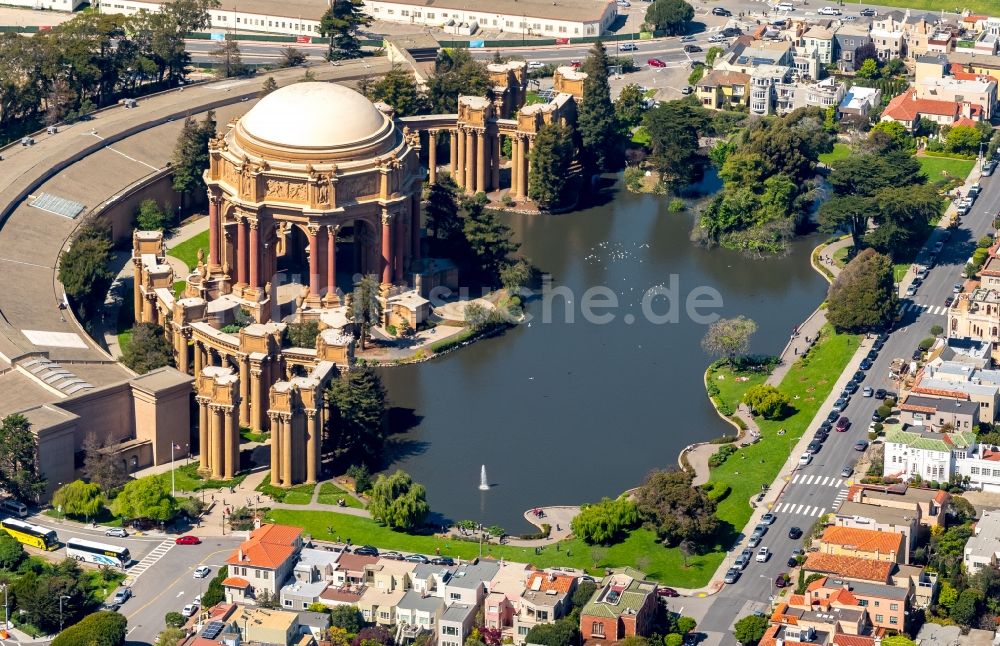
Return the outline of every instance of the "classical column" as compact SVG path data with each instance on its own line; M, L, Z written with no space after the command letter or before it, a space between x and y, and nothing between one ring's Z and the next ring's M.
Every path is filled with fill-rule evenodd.
M511 185L510 192L513 199L521 199L522 195L520 184L520 144L519 137L515 136L510 136L511 144L511 175L510 179Z
M485 192L488 190L487 181L489 169L487 165L489 139L485 131L477 131L476 135L477 145L477 161L476 192Z
M213 405L211 408L211 448L212 450L211 471L213 479L222 479L224 464L224 447L225 449L223 434L223 411L221 406Z
M249 357L244 356L239 359L240 400L239 415L240 424L244 426L250 426L250 399L249 395L250 387L250 374Z
M411 233L412 237L411 246L411 265L415 265L421 258L422 253L421 248L421 210L420 193L415 193L411 198Z
M260 365L251 367L251 391L252 395L251 406L251 420L250 427L254 432L259 433L263 431L264 425L264 412L267 408L266 395L263 388L262 371Z
M392 272L392 224L393 216L387 211L383 211L382 216L382 282L383 285L390 285L393 279Z
M292 486L293 482L292 461L292 416L289 414L281 414L282 436L281 458L282 468L282 485L287 486Z
M393 282L401 282L404 278L404 263L406 236L405 235L405 220L401 214L394 218L394 226L395 230L393 236L394 247L393 248Z
M317 469L319 461L319 439L318 435L319 429L316 410L307 410L307 431L306 464L306 483L314 483L317 479Z
M207 399L202 397L196 397L199 408L199 470L206 471L209 469L209 427Z
M189 367L189 346L187 337L183 331L179 331L177 335L178 367L177 367L181 372L187 374Z
M279 486L281 481L280 478L280 469L281 457L280 453L281 425L280 417L275 413L271 413L270 418L272 431L270 440L271 444L271 484L275 486Z
M155 313L154 306L154 301L155 295L151 294L146 294L143 301L143 317L141 322L146 323L155 323L154 317Z
M239 453L238 442L239 434L239 430L234 418L238 415L234 407L230 407L230 409L224 413L224 468L223 473L224 479L228 480L233 478L239 469L238 457Z
M246 285L248 277L247 266L248 244L248 220L244 217L240 217L238 223L238 230L237 243L235 253L237 260L237 283Z
M250 285L255 288L260 287L259 276L260 253L259 244L259 220L255 219L249 223L250 228L249 235L249 245Z
M437 130L428 130L428 168L429 172L428 177L429 184L435 184L437 175Z
M319 240L318 236L319 230L319 225L309 225L307 227L309 246L309 267L310 271L309 284L309 297L318 297L320 294L320 277L319 262L321 254L319 247Z
M525 138L521 140L520 153L520 165L519 165L522 196L527 199L529 192L529 174L530 168L529 145L529 139Z
M142 311L142 293L141 289L142 281L142 268L140 259L136 259L133 273L133 297L134 319L137 323L141 321Z
M449 167L452 178L454 179L456 175L457 165L457 156L458 142L457 140L458 136L456 130L449 130Z
M468 192L476 192L476 146L478 134L476 131L470 131L467 135L467 145L465 158L466 162L466 173L464 186Z
M466 144L467 132L463 129L457 130L457 165L453 174L453 178L459 187L464 187L466 184L466 156L467 142Z
M491 166L490 190L500 190L500 168L501 136L498 132L490 137Z
M219 235L220 231L219 222L219 206L216 198L210 190L208 194L209 210L209 266L214 268L219 266Z
M203 367L203 357L200 343L196 339L193 343L194 361L194 377L197 378L199 377Z
M336 241L339 225L327 225L326 230L326 296L328 300L332 300L337 299L338 304L336 289Z

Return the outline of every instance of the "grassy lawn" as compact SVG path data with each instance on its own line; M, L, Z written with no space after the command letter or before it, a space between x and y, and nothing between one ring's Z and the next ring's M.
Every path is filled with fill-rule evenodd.
M841 143L835 143L832 152L821 154L819 157L819 161L828 166L834 161L845 158L851 155L852 151L849 145Z
M240 435L243 440L251 442L264 443L270 438L270 433L254 433L249 427L241 427L240 431Z
M942 177L942 171L953 177L963 178L967 177L975 164L975 160L969 159L960 159L944 157L918 156L917 158L921 165L922 169L929 179L932 182Z
M535 91L528 91L525 96L525 104L528 105L546 103L548 103L548 101L539 95L539 93Z
M877 4L881 6L908 8L915 10L938 12L939 11L954 12L958 6L973 13L981 13L987 15L994 15L997 9L996 0L964 0L960 4L950 0L880 0Z
M173 285L173 291L175 299L179 299L186 288L187 282L185 281L175 281Z
M120 332L117 336L119 347L123 354L131 340L132 333L131 329L123 332Z
M838 267L842 268L847 265L848 260L848 256L852 250L852 247L844 247L836 250L833 255L833 259Z
M103 603L117 588L124 579L126 575L122 572L111 568L85 569L85 584L88 595L95 603Z
M293 505L305 505L310 503L315 486L311 484L304 484L289 488L274 487L270 483L270 475L267 475L256 490L270 497L275 501Z
M763 383L767 380L768 373L762 370L756 371L752 370L738 371L734 372L730 366L723 366L718 368L710 369L707 378L710 383L714 384L719 390L718 398L722 404L722 409L735 411L745 392L749 387Z
M169 249L167 253L183 262L192 270L197 266L197 253L199 249L203 250L207 262L208 240L208 231L206 230L185 241L178 244Z
M317 500L319 504L336 505L340 499L344 500L347 507L364 508L363 504L355 498L333 483L327 482L321 485Z
M237 486L245 479L246 474L239 475L230 480L206 480L197 473L198 465L197 461L191 463L174 469L175 484L177 491L195 492L204 489L214 489ZM151 476L161 479L168 488L171 486L171 471Z

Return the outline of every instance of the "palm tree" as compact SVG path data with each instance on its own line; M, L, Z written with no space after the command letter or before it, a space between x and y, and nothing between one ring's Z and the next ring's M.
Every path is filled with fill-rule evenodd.
M380 285L376 275L366 275L356 284L351 296L349 308L349 317L359 331L360 341L362 351L366 350L366 341L372 327L380 322L382 315L382 305L379 292Z

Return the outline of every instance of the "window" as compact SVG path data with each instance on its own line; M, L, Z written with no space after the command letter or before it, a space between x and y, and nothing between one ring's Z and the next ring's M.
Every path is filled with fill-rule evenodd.
M875 616L875 621L879 623L883 622L885 620L884 619L883 615L879 614L878 614L876 615Z
M505 21L505 26L508 27L513 27L513 21L512 21L509 20Z
M890 610L893 611L898 611L898 603L894 603L890 604Z
M436 16L436 14L434 13L428 13L427 16L428 19L434 19Z
M526 635L529 631L529 627L527 626L523 626L519 625L518 628L518 634L521 635Z
M442 631L441 631L443 635L456 636L458 635L458 631L457 627L453 626L442 626Z
M1000 470L996 469L993 469L992 472L993 477L1000 477Z
M401 12L400 12L402 16L409 16L410 13L409 10L401 10Z
M591 629L591 635L594 636L602 637L605 635L604 628L604 624L597 621L593 621Z
M450 593L449 594L449 598L453 600L456 600L461 599L461 593L452 592Z
M559 26L558 30L560 34L561 33L567 33L567 28L564 26Z
M874 607L876 607L876 608L880 607L880 601L877 601L877 599L874 603Z
M292 602L289 598L284 601L284 605L287 607L292 607Z
M549 613L546 611L542 611L540 610L536 612L536 617L538 621L548 621L548 619Z
M894 625L898 624L898 617L896 616L891 616L889 620L889 623Z
M974 466L970 468L970 471L972 475L978 475L980 472L980 468Z
M382 619L387 620L389 619L390 615L388 611L380 611L378 616Z
M859 599L857 604L861 607L867 607L869 602L868 601L863 599Z

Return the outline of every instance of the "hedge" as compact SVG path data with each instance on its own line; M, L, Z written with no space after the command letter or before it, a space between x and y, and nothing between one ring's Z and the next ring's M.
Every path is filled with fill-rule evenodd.
M78 623L64 630L51 642L51 646L122 646L125 642L127 623L127 618L116 612L100 611L93 614L88 615Z
M708 461L708 466L714 468L723 464L732 454L736 452L736 447L732 444L726 444L719 447L717 452L710 457Z

